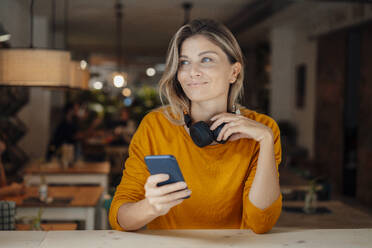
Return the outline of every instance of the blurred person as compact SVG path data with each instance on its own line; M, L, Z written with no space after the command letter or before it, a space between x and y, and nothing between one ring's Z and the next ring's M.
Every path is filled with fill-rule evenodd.
M180 28L172 38L168 50L165 70L159 83L160 94L170 103L147 114L143 119L132 139L129 149L129 157L126 161L121 183L117 187L110 210L109 218L112 229L130 231L137 230L146 226L150 229L200 229L235 228L250 229L257 233L265 233L273 227L280 216L282 205L282 196L280 192L278 168L281 158L280 132L277 123L268 116L238 105L238 101L243 91L244 69L243 55L235 38L225 26L213 20L195 20ZM163 174L150 175L144 160L146 155L164 155L171 154L176 158L186 181L161 186L157 184L169 180L169 175Z
M134 133L136 128L136 126L135 122L131 119L130 118L130 113L128 109L128 108L123 107L125 108L120 109L120 113L119 120L112 122L114 138L113 139L110 143L112 145L129 145L129 144Z
M0 199L7 196L20 195L25 193L25 185L23 184L18 183L14 182L9 185L7 184L7 180L4 167L2 161L1 157L4 152L6 149L6 145L4 141L0 139Z
M69 103L64 106L63 112L63 116L62 120L57 127L53 134L49 143L46 157L48 161L52 158L50 157L57 155L59 148L64 144L68 144L77 145L77 136L79 128L78 120L78 116L80 105L79 103Z
M75 156L75 160L81 156L81 143L87 139L93 137L97 133L96 129L101 125L103 118L95 113L94 111L88 111L82 103L78 102L68 103L64 106L63 112L63 116L62 120L57 127L53 134L49 143L46 157L48 161L54 156L59 155L59 151L60 147L64 144L70 144L74 146Z

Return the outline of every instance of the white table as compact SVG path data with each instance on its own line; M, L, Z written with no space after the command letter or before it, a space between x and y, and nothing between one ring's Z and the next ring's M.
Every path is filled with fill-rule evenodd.
M44 176L47 183L57 185L97 185L102 186L104 195L108 195L108 178L111 167L109 161L99 162L93 162L77 161L72 167L66 168L62 168L58 162L54 161L49 163L33 162L26 166L24 173L24 181L26 185L39 185L41 181L41 175ZM99 219L99 229L108 229L108 223L106 209L101 208L96 212ZM103 205L103 197L100 200L100 205ZM81 209L73 213L81 212Z
M79 221L85 223L85 230L95 230L95 219L96 207L43 207L42 220L57 221ZM27 216L37 216L39 211L40 207L17 207L17 211L16 216L17 219ZM0 242L0 248L1 246L1 240Z
M48 184L65 185L98 185L104 187L104 193L108 193L108 178L110 171L110 163L106 161L104 162L89 162L79 161L69 168L64 169L56 162L44 163L40 163L34 162L26 166L24 173L24 180L27 185L40 185L41 175L45 176L45 179Z
M284 228L275 228L267 234L255 234L249 230L145 230L137 232L101 231L53 231L47 232L25 231L6 231L0 232L0 247L15 248L34 247L49 248L70 247L87 248L110 247L114 248L133 247L169 248L180 247L212 247L210 248L227 247L271 248L278 247L305 247L328 248L332 247L343 248L362 248L371 247L372 241L372 229L317 229L307 230Z
M61 205L56 205L50 204L48 205L29 203L23 201L30 197L36 197L38 189L37 187L27 187L25 195L4 197L4 200L16 202L16 218L27 217L36 217L40 208L43 208L42 216L42 220L63 221L82 221L85 225L85 230L94 230L95 226L96 211L100 208L100 199L102 194L103 188L99 186L87 187L66 186L64 187L49 187L48 191L49 197L60 198L71 198L72 200L69 204ZM1 246L1 239L0 241L0 248Z

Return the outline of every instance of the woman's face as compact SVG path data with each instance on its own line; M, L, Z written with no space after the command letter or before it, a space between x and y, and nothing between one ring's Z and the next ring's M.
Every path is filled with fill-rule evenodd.
M227 56L223 50L205 37L201 35L196 35L187 39L182 43L181 47L178 72L177 73L177 77L186 95L191 101L196 102L215 100L227 101L228 93L230 84L235 82L240 70L240 63L231 64L229 61Z

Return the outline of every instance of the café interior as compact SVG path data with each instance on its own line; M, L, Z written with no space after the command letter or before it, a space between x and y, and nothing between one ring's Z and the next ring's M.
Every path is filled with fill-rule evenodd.
M142 230L157 242L166 237L172 240L173 244L188 244L192 247L227 245L261 244L282 242L287 246L301 229L296 245L312 241L317 245L322 244L324 230L329 230L330 243L324 246L366 247L372 243L372 136L371 132L372 80L372 2L363 0L303 0L205 0L183 1L160 0L156 1L133 0L0 0L0 194L2 230L17 230L9 233L0 231L0 245L7 237L11 237L7 247L25 247L26 242L47 242L44 247L65 247L57 244L64 239L51 231L65 231L68 242L80 239L75 230L101 231L114 236L111 241L141 245L142 236L111 231L108 216L112 199L121 180L132 138L145 115L162 104L158 92L160 80L165 69L165 61L168 45L174 33L183 25L197 18L210 18L222 23L231 30L241 47L245 61L244 95L239 101L243 107L271 116L279 126L282 151L282 160L278 168L282 200L282 212L274 228L261 238L227 230L212 232L193 230L183 233ZM288 241L281 241L282 234L288 236ZM351 233L358 236L359 243L352 238ZM237 236L250 238L244 241ZM88 236L81 238L88 243ZM5 218L5 207L9 209Z

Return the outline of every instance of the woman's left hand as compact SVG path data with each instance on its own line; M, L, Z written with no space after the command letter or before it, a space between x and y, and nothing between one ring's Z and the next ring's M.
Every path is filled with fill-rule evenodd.
M217 138L218 141L223 140L229 139L229 141L232 141L243 138L248 138L256 140L258 143L265 139L270 138L273 140L273 134L271 129L263 124L248 118L244 116L230 113L223 113L215 116L210 119L213 123L210 127L211 130L213 130L221 124L226 123L219 134Z

